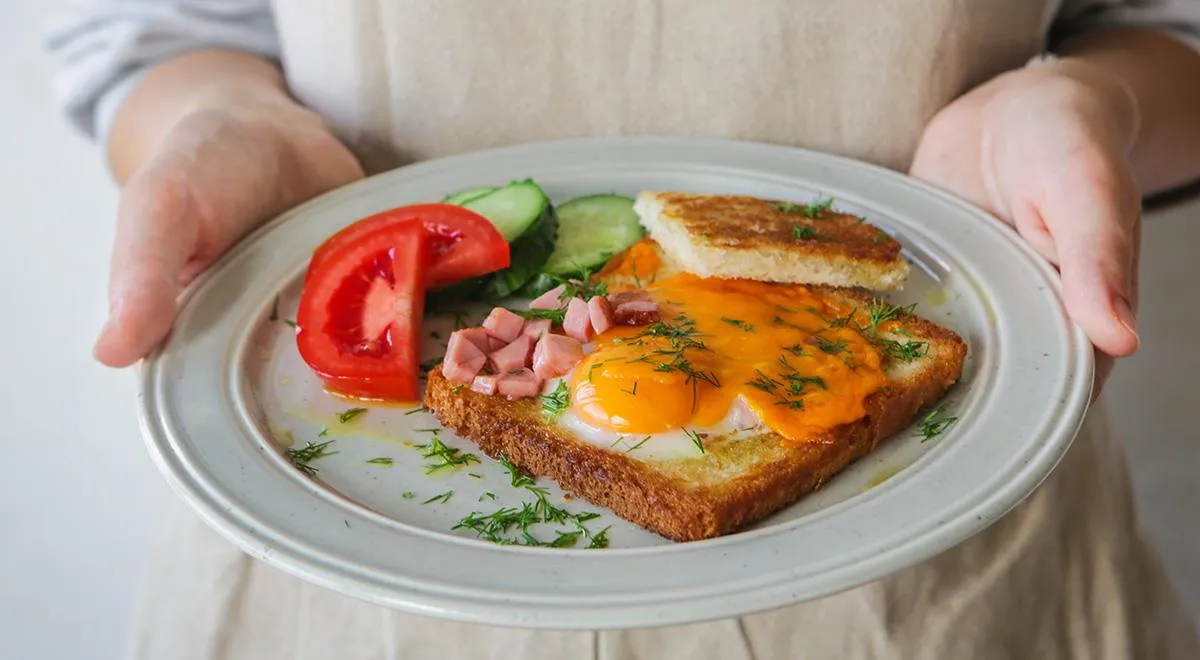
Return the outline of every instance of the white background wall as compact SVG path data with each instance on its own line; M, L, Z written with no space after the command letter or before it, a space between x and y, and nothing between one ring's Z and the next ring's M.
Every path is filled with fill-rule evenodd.
M171 496L143 451L134 415L135 387L131 373L107 371L90 361L90 344L104 317L106 268L116 197L94 148L69 131L51 107L49 96L50 65L39 49L40 20L64 0L5 0L0 3L0 461L0 657L6 660L118 658L132 613L134 592L163 499ZM1200 241L1200 202L1151 219L1146 237L1144 326L1145 350L1127 363L1112 386L1118 424L1130 442L1145 518L1162 541L1165 555L1193 604L1200 603L1200 435L1195 426L1200 417L1200 356L1194 336L1200 325L1200 267L1195 258Z

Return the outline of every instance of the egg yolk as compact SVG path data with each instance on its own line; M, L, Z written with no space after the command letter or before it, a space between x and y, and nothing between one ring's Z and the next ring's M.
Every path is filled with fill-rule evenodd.
M578 365L571 382L573 410L586 424L623 434L650 434L688 427L706 428L720 424L740 397L766 426L782 436L790 446L810 441L831 428L863 418L866 398L886 384L880 353L847 319L855 314L804 287L737 280L704 279L686 274L660 281L648 290L661 309L661 322L642 327L617 327L595 339L595 350Z

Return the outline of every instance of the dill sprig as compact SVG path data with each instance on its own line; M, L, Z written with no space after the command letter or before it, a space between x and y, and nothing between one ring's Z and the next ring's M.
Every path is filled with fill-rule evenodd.
M946 415L945 412L946 403L942 403L933 409L924 419L921 423L920 428L923 437L921 442L923 443L932 439L940 435L952 424L958 420L957 416Z
M598 513L591 512L573 513L550 502L548 489L536 486L534 479L524 474L502 453L499 460L511 476L513 486L528 491L535 498L514 507L502 507L490 513L473 512L458 521L453 530L463 529L473 531L477 537L496 544L547 547L575 547L581 539L589 539L588 548L602 548L608 545L607 528L598 532L592 532L585 523L600 517ZM545 541L533 533L532 527L545 524L556 525L561 528L553 531L555 537ZM484 493L492 499L496 499L492 493Z
M701 435L695 431L685 428L681 429L699 450L701 454L705 454L706 450L702 441Z
M658 348L629 361L632 362L646 362L654 366L656 372L678 372L685 375L685 382L692 385L692 411L696 409L698 402L698 386L700 382L705 382L715 387L720 387L719 379L714 371L695 368L688 356L687 351L705 351L710 350L696 337L700 336L695 326L695 321L683 314L678 314L672 322L659 321L649 325L639 334L630 339L627 343L632 346L642 346L653 340L666 343L668 347Z
M437 430L433 430L434 436L428 444L415 445L415 448L422 451L422 458L431 459L435 462L424 465L426 475L432 474L445 469L452 469L456 470L473 463L480 463L480 461L474 454L462 452L458 449L444 444L437 435Z
M339 414L338 419L340 423L344 424L348 423L357 417L365 413L369 410L365 408L351 408Z
M441 503L445 503L449 501L454 494L454 490L450 490L430 498L422 502L422 504L428 504L436 502Z
M797 368L789 362L786 356L782 355L778 359L780 370L778 378L770 376L760 369L756 369L756 377L746 383L774 397L776 405L782 405L794 410L803 410L804 406L803 397L811 384L827 390L827 383L819 376L809 376L801 374Z
M308 442L304 448L290 448L285 451L285 456L299 471L311 477L317 475L318 469L312 466L310 462L339 453L335 451L329 451L328 447L334 440L329 440L319 443Z
M562 324L565 318L566 312L566 306L554 309L535 309L523 310L509 309L514 313L526 319L548 319L557 324Z
M651 439L651 435L647 435L640 441L626 450L626 453L629 453L641 447L647 443Z
M379 465L384 466L390 467L394 464L394 460L390 457L378 457L365 461L369 464Z
M830 210L834 204L834 200L831 196L822 199L818 199L813 202L803 206L803 214L809 218L818 218L825 212Z
M878 326L883 323L898 320L903 317L911 316L915 308L915 303L905 307L899 307L890 305L878 298L873 298L867 309L868 320L864 330L873 334L877 332Z
M746 332L754 332L754 326L751 324L743 320L725 317L721 317L721 321L738 328Z
M511 484L514 488L522 488L534 485L535 480L524 473L511 462L507 455L502 453L499 458L499 460L502 466L510 476Z
M779 202L771 204L774 209L783 213L802 213L805 217L812 218L818 218L825 212L830 210L834 204L834 200L831 196L824 198L820 198L811 203L802 205L790 202Z
M566 410L570 404L570 392L565 380L560 380L558 386L551 392L542 396L542 408L544 417L548 420L552 420Z
M855 308L845 316L834 320L831 325L835 327L853 327L866 339L873 344L889 359L906 362L910 362L928 354L929 346L927 342L910 339L904 342L879 336L880 326L888 322L899 321L912 315L915 309L915 304L902 307L891 305L878 298L873 298L863 313L867 316L865 325L857 323L855 319L859 309Z
M795 225L792 229L792 235L795 240L803 240L815 238L817 237L817 232L813 227L805 225Z
M831 355L836 355L847 351L847 341L837 341L818 335L813 335L811 341L820 350Z
M555 278L564 288L558 299L562 301L568 301L572 298L578 297L585 301L597 296L608 296L607 284L602 281L594 282L590 281L591 272L586 269L581 269L577 278Z

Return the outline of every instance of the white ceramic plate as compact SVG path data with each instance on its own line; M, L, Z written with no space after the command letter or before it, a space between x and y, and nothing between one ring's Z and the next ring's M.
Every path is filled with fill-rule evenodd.
M554 628L608 628L675 624L743 614L828 595L887 575L951 547L995 521L1034 489L1060 460L1081 424L1092 386L1091 344L1064 316L1056 274L1005 226L960 201L882 169L839 158L773 146L705 140L631 139L570 141L523 146L434 161L383 174L318 198L269 223L234 249L187 293L172 336L142 371L141 415L148 446L170 483L209 523L253 556L320 585L397 609L472 622ZM731 193L804 201L822 194L899 237L915 269L897 304L917 303L917 312L960 333L971 347L964 378L948 395L946 413L959 419L940 436L925 443L918 427L902 433L795 505L743 533L704 542L672 544L579 500L564 503L572 511L600 511L592 530L611 525L609 550L500 547L451 528L463 516L529 500L529 493L512 487L505 472L470 444L443 430L441 440L484 460L452 474L426 476L420 449L437 423L428 413L376 406L344 425L336 417L351 406L324 393L299 359L289 326L310 250L335 231L362 216L399 205L438 200L452 191L532 176L557 202L599 191L632 195L643 189ZM313 462L318 478L307 478L286 461L281 445L325 441L336 454ZM452 321L441 318L426 330L445 329ZM422 503L450 490L450 501ZM391 467L366 462L390 457ZM562 493L546 481L557 504Z

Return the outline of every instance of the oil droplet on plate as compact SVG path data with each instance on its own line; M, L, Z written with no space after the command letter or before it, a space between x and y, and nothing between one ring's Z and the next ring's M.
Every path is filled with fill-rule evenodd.
M864 492L872 489L882 484L900 472L904 468L900 467L889 467L881 471L869 480L864 487Z

